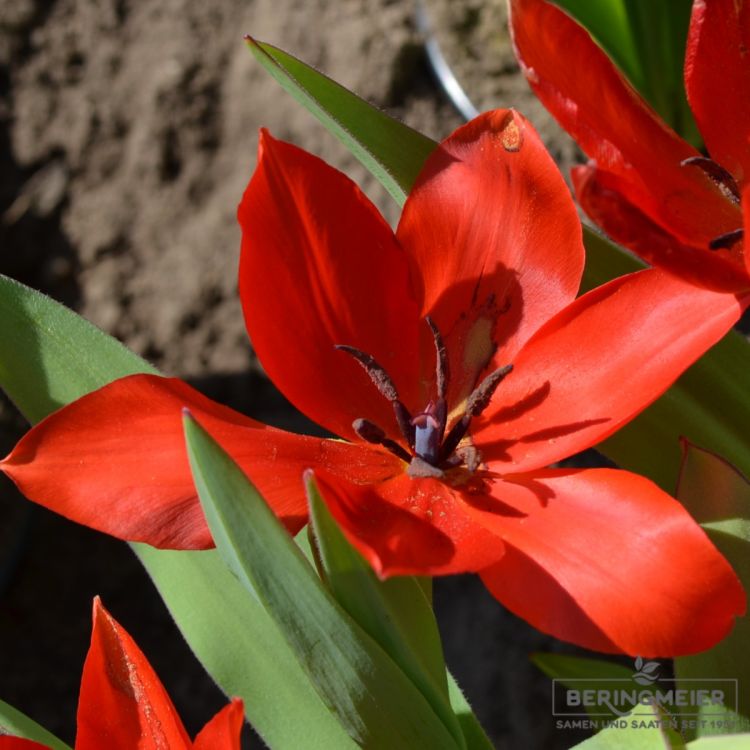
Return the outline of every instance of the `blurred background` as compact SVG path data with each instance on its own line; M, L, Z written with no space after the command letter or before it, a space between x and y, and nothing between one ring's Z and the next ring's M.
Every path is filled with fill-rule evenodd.
M239 236L234 210L254 167L259 126L328 160L356 180L394 224L398 210L383 190L326 131L260 68L242 41L244 32L284 48L403 121L437 139L445 136L463 121L435 82L409 0L162 0L12 0L0 4L0 271L62 301L168 373L182 377L212 397L269 423L297 430L310 429L265 378L245 334L236 288ZM225 701L193 658L128 546L73 525L23 501L6 478L0 480L0 698L16 706L67 741L74 741L78 683L89 640L91 601L96 593L138 642L158 671L192 735ZM498 747L563 748L582 738L553 728L549 682L527 660L531 651L562 649L509 614L471 576L438 581L435 597L449 664ZM462 85L479 109L513 106L530 118L564 168L576 158L575 146L558 131L518 73L508 38L503 0L425 0L435 37ZM0 404L0 449L4 455L27 427L10 404L3 400Z

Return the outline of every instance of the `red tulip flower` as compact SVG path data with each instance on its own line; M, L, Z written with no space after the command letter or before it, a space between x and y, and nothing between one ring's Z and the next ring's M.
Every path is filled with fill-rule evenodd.
M750 203L750 48L750 6L742 0L694 0L686 52L685 81L688 100L711 158L704 156L675 133L635 91L584 28L547 0L511 0L511 29L517 56L535 94L590 158L589 164L573 169L573 180L580 206L606 233L653 265L665 269L703 287L732 292L750 289L750 257L744 253L743 223L747 223Z
M78 725L75 750L215 750L240 750L240 733L243 723L243 705L241 699L235 699L215 716L191 742L170 698L144 655L129 635L108 613L97 598L94 602L92 640L83 669L77 719ZM19 738L0 737L0 750L26 750L45 749L45 745Z
M654 400L737 320L742 306L733 296L695 287L655 269L624 277L576 299L584 261L580 222L567 188L531 125L513 110L486 113L450 135L428 160L408 199L396 234L351 180L312 155L262 132L258 165L238 210L243 232L239 287L249 334L268 375L296 407L344 440L299 436L263 425L210 401L180 381L139 374L117 381L56 412L29 432L0 466L28 497L80 522L126 539L179 548L205 548L212 543L193 488L183 438L180 410L184 405L240 464L292 533L307 521L302 473L312 467L334 517L380 575L478 572L494 596L542 631L603 651L666 655L703 650L724 636L745 606L745 595L733 571L681 505L645 478L621 470L545 468L604 439Z

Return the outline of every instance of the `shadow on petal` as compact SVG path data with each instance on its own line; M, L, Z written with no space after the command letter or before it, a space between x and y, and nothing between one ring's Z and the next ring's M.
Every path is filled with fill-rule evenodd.
M541 631L560 639L572 642L590 649L608 653L617 653L622 651L587 614L551 574L514 547L506 545L506 553L501 561L479 574L492 595L511 611Z

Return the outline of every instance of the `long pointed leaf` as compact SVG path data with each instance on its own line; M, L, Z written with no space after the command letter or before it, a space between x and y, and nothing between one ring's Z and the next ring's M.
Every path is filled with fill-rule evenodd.
M261 605L249 595L246 590L228 570L216 551L186 552L157 550L146 545L134 544L133 548L146 568L195 655L226 694L243 697L247 718L270 747L294 750L303 747L313 750L354 750L355 745L321 700L273 621Z
M417 749L457 748L456 743L419 691L387 655L332 598L283 526L237 465L196 421L187 414L184 420L189 459L197 490L217 548L228 567L263 606L275 622L325 703L357 743L365 747Z
M305 477L311 518L327 584L335 598L358 623L391 657L419 689L459 744L464 745L461 729L448 701L446 671L438 629L433 612L417 580L412 577L396 577L384 582L378 580L371 568L360 554L348 542L325 505L313 476Z
M0 736L7 735L32 740L43 744L54 750L72 750L70 746L60 740L34 721L7 703L0 701Z
M398 203L402 204L413 180L414 165L421 165L436 145L429 138L394 120L349 92L337 83L285 52L271 45L248 38L249 47L260 63L290 94L314 114L375 176ZM356 123L356 130L350 127L350 123Z

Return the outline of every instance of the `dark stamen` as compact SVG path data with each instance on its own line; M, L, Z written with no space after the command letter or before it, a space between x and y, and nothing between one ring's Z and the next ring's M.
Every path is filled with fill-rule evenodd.
M445 399L447 392L449 373L449 367L446 346L439 330L430 316L426 316L425 320L430 328L433 335L436 352L436 373L437 393L438 399Z
M448 409L446 399L449 382L449 368L447 351L442 335L430 316L425 319L432 333L436 351L436 396L423 411L413 417L400 400L395 385L386 371L372 356L352 346L337 344L335 348L352 356L364 369L379 392L392 404L397 422L411 453L386 435L384 430L365 418L356 419L351 425L359 437L367 442L383 446L409 464L408 474L413 477L444 478L446 470L464 464L471 473L481 465L481 456L474 446L469 445L459 448L459 444L467 433L471 420L485 410L499 385L514 367L510 364L494 370L477 385L467 399L465 412L445 436Z
M714 182L724 195L735 204L740 204L740 193L738 185L731 173L712 159L702 156L697 156L686 159L681 162L681 166L695 166L699 168Z
M373 423L368 420L360 418L353 421L352 426L357 435L367 442L381 445L403 460L407 462L411 461L412 457L399 445L394 441L388 438L383 430Z
M488 405L495 391L502 381L512 370L513 366L509 364L494 371L483 380L475 389L469 397L465 414L453 426L443 442L440 455L441 459L449 457L455 450L468 429L471 419L480 414Z
M348 354L354 358L364 368L371 380L378 390L387 400L392 402L399 399L398 393L396 388L385 369L370 355L363 352L351 346L345 345L335 345L335 348Z
M709 249L713 250L726 249L730 249L734 244L743 239L744 233L743 227L723 234L716 237L709 242Z
M508 364L490 373L475 389L468 399L466 413L472 417L480 414L487 406L498 386L513 369L513 364Z
M415 440L415 429L412 423L412 417L408 410L400 400L395 400L392 404L399 429L405 438L410 448L413 449Z
M335 348L353 357L365 370L373 383L381 394L392 404L398 425L408 444L412 449L414 444L414 428L411 423L411 416L408 410L400 400L395 385L386 371L372 356L348 345L335 345Z

